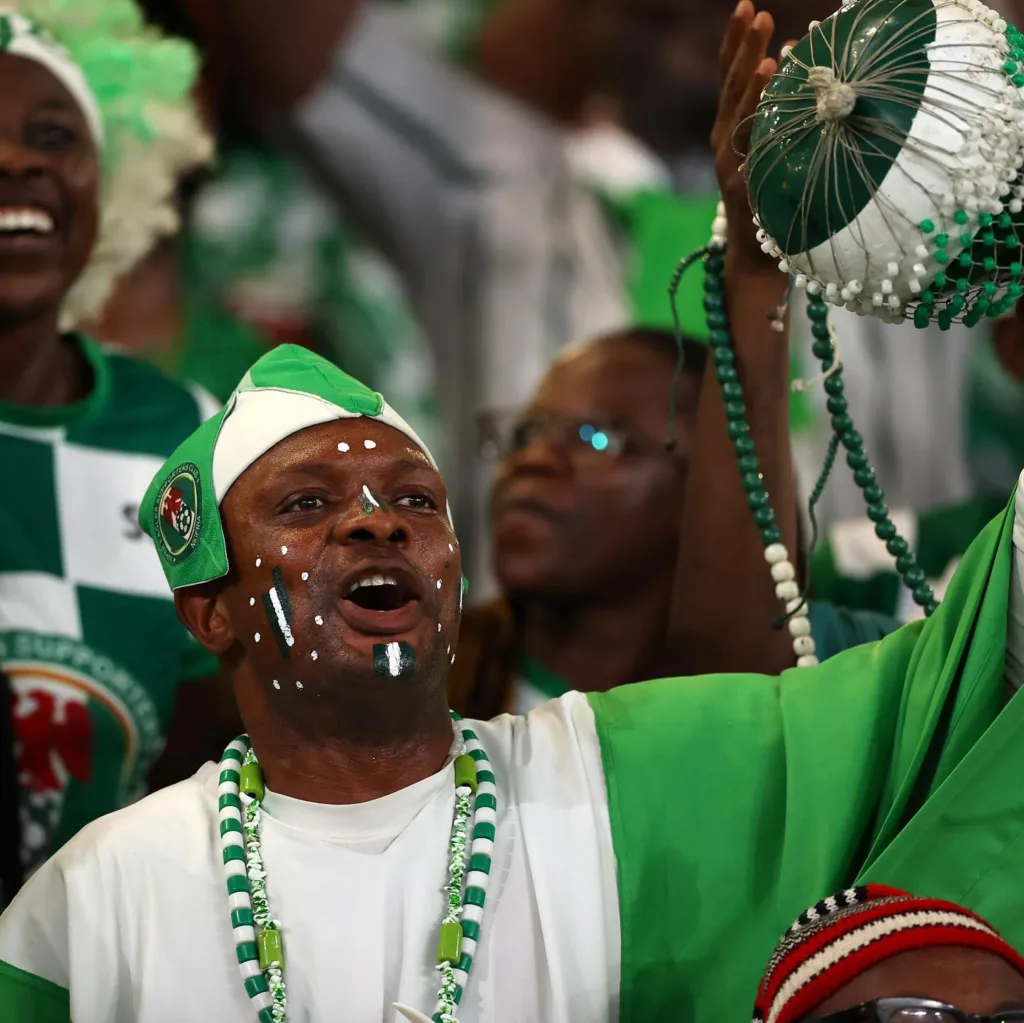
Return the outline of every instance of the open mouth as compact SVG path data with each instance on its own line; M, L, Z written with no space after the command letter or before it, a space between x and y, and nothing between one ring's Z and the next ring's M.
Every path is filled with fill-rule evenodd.
M375 574L355 581L345 596L346 600L367 611L386 612L397 611L418 598L411 587L389 575Z

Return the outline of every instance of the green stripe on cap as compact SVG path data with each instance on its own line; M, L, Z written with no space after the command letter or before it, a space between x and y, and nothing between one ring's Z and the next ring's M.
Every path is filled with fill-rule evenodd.
M812 250L848 226L868 204L902 150L904 141L922 102L930 66L926 48L936 40L937 19L934 4L909 3L903 0L850 3L820 24L796 44L766 88L754 121L746 170L752 205L763 227L785 253L792 255ZM871 91L877 95L858 97L851 119L827 128L816 117L817 92L807 81L810 67L833 67L843 60L842 81L854 82L866 76L873 82L899 81L899 101L877 98L880 86ZM885 131L865 131L864 117L885 123Z

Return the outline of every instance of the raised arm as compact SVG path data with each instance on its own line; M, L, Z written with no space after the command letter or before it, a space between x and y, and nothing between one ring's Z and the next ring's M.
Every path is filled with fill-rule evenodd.
M773 630L769 624L783 612L764 557L764 546L747 499L727 425L723 395L715 360L709 360L701 391L687 487L670 636L673 674L698 674L710 671L755 671L774 674L794 664L792 641L786 630ZM767 54L774 27L771 16L746 0L733 13L721 51L720 67L722 82L718 116L712 137L717 173L728 219L725 279L728 318L750 431L782 540L795 563L797 548L797 498L789 435L789 331L774 332L767 314L782 302L788 281L757 244L740 163L749 141L751 119L761 92L777 65Z

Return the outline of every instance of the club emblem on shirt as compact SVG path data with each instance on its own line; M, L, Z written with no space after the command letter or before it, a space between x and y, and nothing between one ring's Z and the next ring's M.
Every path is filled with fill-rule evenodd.
M189 462L175 470L161 490L155 508L154 534L158 537L163 554L173 565L189 556L198 544L201 509L201 492L198 482L198 468Z

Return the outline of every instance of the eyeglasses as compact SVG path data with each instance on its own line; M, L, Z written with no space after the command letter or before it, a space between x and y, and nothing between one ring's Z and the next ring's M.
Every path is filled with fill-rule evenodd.
M812 1020L806 1023L1010 1023L1014 1021L1024 1021L1024 1008L1002 1010L991 1015L969 1014L953 1006L940 1002L926 999L905 997L894 997L877 999Z
M652 445L639 440L625 429L597 421L544 412L501 409L487 411L478 415L477 422L480 453L488 458L508 458L542 438L559 447L574 460L607 462L629 451L653 451Z

